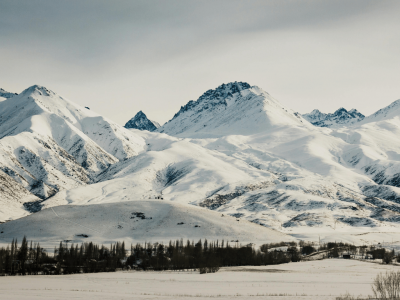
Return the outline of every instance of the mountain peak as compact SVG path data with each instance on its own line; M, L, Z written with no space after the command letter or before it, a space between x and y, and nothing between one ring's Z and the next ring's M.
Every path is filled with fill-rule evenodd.
M210 102L210 105L214 107L220 104L228 105L225 99L231 97L235 94L247 89L251 88L250 84L243 82L238 82L236 81L225 84L224 83L214 89L209 89L199 97L197 101L190 100L186 105L182 106L180 110L174 115L173 120L177 117L182 113L189 110L203 102Z
M349 112L345 109L346 108L341 107L335 111L334 114L345 113Z
M186 137L213 137L225 135L249 135L262 132L278 126L309 126L300 115L284 107L267 93L257 86L252 86L245 82L231 82L206 91L195 101L191 100L176 113L173 118L156 131L160 132L164 132L171 135Z
M30 87L29 87L22 92L21 94L25 95L30 94L38 94L47 96L54 95L56 94L52 91L43 86L38 85L34 85Z
M142 130L155 131L156 129L160 127L159 123L149 120L142 110L140 110L137 114L124 125L125 128L130 129L130 128Z
M141 109L135 116L134 118L141 117L146 117L147 119L147 117L143 112Z
M198 101L205 99L216 98L224 98L230 96L243 90L251 88L251 87L248 83L244 82L240 82L234 81L236 82L232 82L225 84L223 84L219 86L215 89L210 89L206 91L203 95L199 97Z

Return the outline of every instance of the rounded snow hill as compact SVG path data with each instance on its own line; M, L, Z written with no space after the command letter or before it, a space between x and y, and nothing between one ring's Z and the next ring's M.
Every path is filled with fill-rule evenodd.
M224 240L232 245L238 243L244 245L250 243L259 245L264 243L284 241L292 241L297 239L283 233L250 222L195 206L179 204L161 200L148 200L144 201L136 201L88 205L67 205L48 208L23 218L0 224L0 243L9 243L14 238L18 238L19 243L25 234L27 239L36 242L40 242L42 247L52 248L61 241L67 241L71 243L78 243L91 241L102 244L106 244L117 241L123 241L127 244L141 242L160 242L167 243L171 240L182 239L196 242L200 239L206 239L210 241Z

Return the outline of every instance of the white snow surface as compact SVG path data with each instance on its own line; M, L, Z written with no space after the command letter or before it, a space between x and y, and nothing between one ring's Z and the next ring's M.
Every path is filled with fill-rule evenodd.
M224 240L232 245L255 243L259 245L277 240L292 241L297 239L277 231L250 222L225 215L201 207L190 205L184 205L169 201L157 200L130 200L132 201L103 204L75 205L66 205L49 208L17 220L0 224L1 243L10 243L14 237L21 241L23 236L41 243L41 246L51 250L59 244L60 240L72 243L79 243L89 241L100 243L109 243L123 240L127 243L162 242L167 245L170 240L185 239L197 241L207 239L211 241Z
M195 205L285 232L300 238L315 238L322 233L326 240L352 230L358 234L386 232L398 233L400 218L400 107L398 101L359 122L338 127L324 128L314 126L297 114L286 108L260 88L241 82L233 82L205 92L197 101L190 101L168 122L154 132L126 129L89 110L80 107L43 87L33 86L19 95L0 103L0 131L2 135L0 142L0 168L17 186L26 188L28 195L20 195L14 209L9 212L1 208L3 221L25 215L27 206L32 211L64 205L116 204L127 201L148 201L159 198L190 207ZM32 201L33 194L45 201L22 206L22 202Z
M398 267L391 265L383 265L367 262L343 259L327 259L322 260L256 267L250 266L221 268L217 273L203 274L196 272L176 272L172 271L156 272L152 271L146 272L137 271L109 273L97 273L54 276L11 276L3 277L0 282L1 287L0 292L1 299L20 300L53 299L83 299L87 300L98 299L168 299L208 299L212 298L249 300L253 299L284 300L334 300L338 296L344 296L347 292L355 297L366 298L372 294L371 285L376 276L387 271L396 271Z

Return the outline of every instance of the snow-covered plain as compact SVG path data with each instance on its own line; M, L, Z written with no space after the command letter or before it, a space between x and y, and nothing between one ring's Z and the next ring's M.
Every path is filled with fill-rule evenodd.
M40 299L168 299L207 299L211 298L224 299L267 299L310 300L333 300L337 296L343 295L347 292L354 295L366 297L372 295L371 284L377 274L395 269L397 267L351 260L333 259L319 261L303 262L261 267L231 267L223 268L217 273L201 275L197 272L140 272L140 271L51 276L33 276L3 277L0 281L0 297L7 300Z

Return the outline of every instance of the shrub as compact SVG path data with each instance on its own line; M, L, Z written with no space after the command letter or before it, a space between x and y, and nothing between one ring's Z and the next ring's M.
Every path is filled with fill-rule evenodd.
M374 294L377 299L396 299L400 297L400 271L396 272L392 271L384 274L381 273L377 275L372 285L372 289Z
M387 264L391 264L393 260L394 256L395 255L391 252L385 252L383 256L383 263Z
M313 246L309 245L304 245L306 246L302 247L302 251L301 249L303 255L308 255L314 252L316 252L316 250Z

